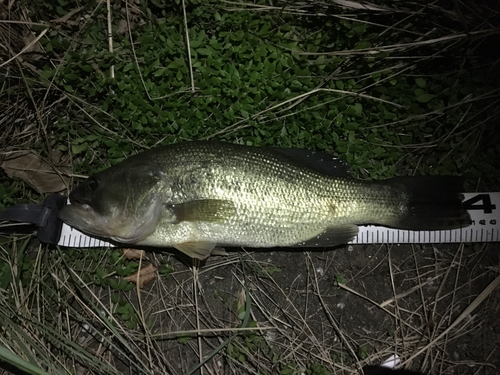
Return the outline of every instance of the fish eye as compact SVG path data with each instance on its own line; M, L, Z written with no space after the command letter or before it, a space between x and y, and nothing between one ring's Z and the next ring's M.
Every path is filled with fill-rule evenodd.
M91 177L88 182L87 185L89 189L93 190L97 189L97 188L99 184L98 180L94 177Z

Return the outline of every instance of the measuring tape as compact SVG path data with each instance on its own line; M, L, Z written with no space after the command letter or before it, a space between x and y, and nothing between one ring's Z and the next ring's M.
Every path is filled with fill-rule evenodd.
M471 225L464 228L450 230L432 231L416 231L395 229L379 226L359 226L359 234L349 243L354 244L407 243L449 243L472 242L500 242L500 192L494 193L464 193L464 206L469 212L471 219ZM69 247L114 247L111 243L89 236L63 223L61 235L58 245Z
M430 231L423 231L401 230L377 226L360 226L358 234L350 243L355 244L405 243L449 243L472 242L500 242L500 192L496 193L463 193L464 197L463 205L469 212L471 219L471 225L464 228L450 230Z

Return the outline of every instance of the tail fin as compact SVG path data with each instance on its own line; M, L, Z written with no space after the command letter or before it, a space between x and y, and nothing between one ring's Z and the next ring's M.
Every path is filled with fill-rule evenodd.
M454 229L470 225L470 217L468 211L462 207L463 194L463 181L460 177L448 176L414 176L412 177L398 177L385 181L388 183L404 190L408 198L405 213L398 221L396 226L401 229L418 230L441 230Z

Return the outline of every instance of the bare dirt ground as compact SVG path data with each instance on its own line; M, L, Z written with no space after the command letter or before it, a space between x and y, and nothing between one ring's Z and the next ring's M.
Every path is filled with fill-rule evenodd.
M144 354L166 373L178 374L197 373L212 374L328 374L356 374L363 365L380 363L395 354L402 358L406 368L423 371L432 374L498 374L500 366L500 289L484 289L498 276L500 255L498 244L444 244L440 245L347 246L323 252L269 251L244 252L231 249L228 257L212 257L196 268L190 267L190 261L172 259L174 271L168 278L160 277L141 291L141 305L144 316L153 320L152 334L145 338ZM149 253L150 260L154 263L171 256L164 253ZM201 359L207 359L202 370L195 370Z

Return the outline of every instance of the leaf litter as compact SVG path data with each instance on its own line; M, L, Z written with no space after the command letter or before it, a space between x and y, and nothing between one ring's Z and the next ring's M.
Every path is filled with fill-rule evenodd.
M22 151L7 153L0 160L0 166L10 178L18 178L26 183L40 194L60 192L68 187L70 183L70 177L72 174L72 169L69 163L69 159L64 157L60 151L55 151L50 154L50 162L43 158L37 153L30 150Z

